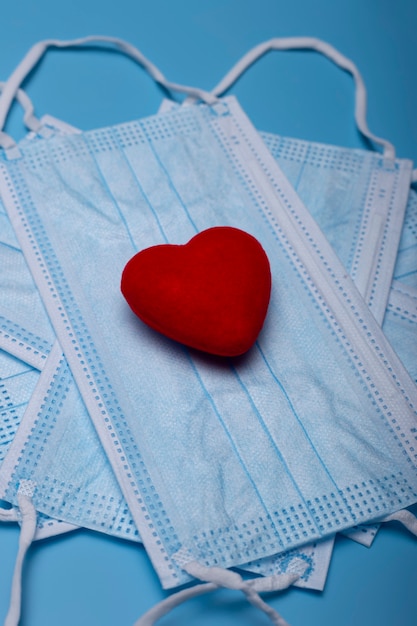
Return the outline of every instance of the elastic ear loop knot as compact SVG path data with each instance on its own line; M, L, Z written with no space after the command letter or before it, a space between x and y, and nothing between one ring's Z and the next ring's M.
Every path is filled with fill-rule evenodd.
M19 509L21 518L21 527L18 552L16 559L13 577L11 594L9 610L3 626L17 626L19 622L21 613L22 579L23 563L28 550L34 539L37 524L36 511L32 501L32 497L35 485L32 480L22 480L20 483L17 496Z
M261 599L258 593L285 590L301 577L297 574L284 574L245 580L237 573L227 569L203 566L195 560L181 566L185 571L195 578L206 582L173 594L152 608L137 621L134 626L153 626L159 619L184 602L191 598L214 591L220 588L239 590L243 592L250 603L268 616L274 626L289 626L287 622L271 607Z

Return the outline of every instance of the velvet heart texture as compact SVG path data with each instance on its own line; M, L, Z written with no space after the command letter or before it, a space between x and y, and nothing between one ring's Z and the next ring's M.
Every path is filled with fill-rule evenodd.
M270 298L271 284L270 265L266 254L259 242L251 235L239 229L226 226L219 226L202 231L184 245L163 244L144 249L131 258L122 272L121 291L134 313L150 327L166 336L190 347L221 356L237 356L243 354L253 345L264 323Z

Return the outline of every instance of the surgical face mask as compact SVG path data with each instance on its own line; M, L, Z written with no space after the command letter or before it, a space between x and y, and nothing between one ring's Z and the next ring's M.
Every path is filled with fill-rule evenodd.
M416 231L410 225L410 217L415 204L414 191L409 188L410 178L409 163L398 160L393 168L378 154L369 150L349 149L284 137L267 133L260 133L264 142L312 215L348 271L378 322L382 323L387 304L407 197L408 226L403 226L409 237ZM268 48L261 45L240 62L220 84L216 91L227 89L243 70ZM367 546L371 545L378 529L377 525L362 525L343 534ZM403 234L399 258L404 258L403 248L407 251L409 265L413 256L409 242L404 240ZM178 106L171 100L164 100L160 112L166 112ZM357 92L357 111L361 108L361 94ZM405 262L398 259L397 264L403 266ZM358 119L358 127L364 126ZM358 91L362 88L359 79Z
M140 541L139 535L92 425L58 344L53 349L45 337L51 338L51 328L35 287L25 264L4 209L0 203L2 225L0 247L1 266L15 269L12 277L6 272L2 277L3 298L0 303L0 316L3 312L0 340L7 350L20 355L34 367L18 360L5 352L0 354L0 363L4 364L1 387L5 402L0 415L0 463L7 458L1 469L3 485L13 481L17 484L32 484L34 475L46 498L38 505L52 515L58 515L102 532L135 541ZM289 560L298 567L300 579L296 584L307 588L322 589L325 582L333 541L326 541L324 546L305 547L296 560L297 551L291 551L291 558L283 560L282 573L287 572ZM30 101L24 95L25 121L31 115L28 135L23 142L55 133L73 133L77 130L50 116L44 116L40 122L34 118ZM34 539L40 539L76 529L74 525L38 511ZM54 406L53 429L37 418L41 404L51 399ZM58 501L48 495L51 484L69 485L64 494L66 506L62 507ZM23 522L18 508L1 510L0 520ZM53 462L42 465L39 461L41 456ZM33 455L37 458L35 469L30 466ZM29 388L26 383L28 376L33 384ZM13 619L13 607L8 619ZM276 575L281 570L275 565ZM19 324L10 320L19 318ZM66 377L67 386L61 384ZM82 516L87 507L88 515ZM35 335L29 328L36 329ZM74 462L69 466L68 459Z
M67 356L77 374L77 381L101 436L147 547L165 584L178 584L182 565L187 571L189 560L226 565L281 549L353 524L358 518L373 519L393 506L383 496L375 498L374 488L367 484L371 504L354 506L351 493L357 480L372 480L385 473L384 464L398 468L401 462L389 445L389 428L381 430L380 423L394 402L404 425L414 419L374 346L383 347L393 370L408 390L409 381L336 258L256 135L234 100L225 100L216 108L203 105L132 125L64 140L55 138L47 145L70 159L58 178L73 179L70 187L58 188L66 197L67 189L82 191L75 163L81 158L83 168L104 203L93 202L110 213L89 215L112 249L120 270L126 260L125 246L132 252L133 231L141 247L164 239L173 241L217 221L228 223L231 217L217 212L219 180L223 197L239 215L239 224L259 237L272 260L280 293L254 353L235 363L220 363L183 350L143 329L136 320L123 316L123 328L102 316L103 307L91 302L93 292L104 304L96 278L82 286L89 296L74 293L81 318L69 320L75 331L69 342L61 313L71 307L71 297L52 266L54 291L45 283L16 217L15 225L41 288ZM49 162L34 147L22 156L3 165L12 187L14 176L22 173L37 211L44 211L35 198L39 192L32 177L20 168L29 157L39 168L36 178L46 176L55 188ZM123 353L137 373L137 358L147 360L147 375L121 384L111 364L115 354ZM111 369L112 389L91 391L90 382L97 377L98 357L108 350L113 355L100 361ZM361 467L351 467L349 444L362 459L351 434L358 428L367 444L368 457ZM285 505L258 464L261 457L282 476ZM48 265L57 259L48 244L60 222L53 215L45 240L39 241L39 251ZM125 387L128 393L123 399L143 408L140 424L130 409L121 411L112 393ZM181 465L191 454L190 475L177 474L179 458L166 444L173 434L181 444ZM211 497L197 507L186 498L199 494L189 486L205 477ZM190 185L190 172L196 175L199 162L210 195L205 196L204 209L196 187ZM338 433L345 435L342 468L328 444ZM180 216L178 225L161 212L162 191ZM99 325L81 346L78 336L82 320L90 328L93 315ZM128 219L130 238L111 209L116 198ZM339 397L329 391L336 370L347 383ZM157 208L157 226L144 209L145 223L133 208L136 201L145 208ZM307 453L309 467L317 469L313 486L303 466L307 455L298 455L300 442ZM276 355L289 353L290 341L294 358L282 369ZM189 389L173 386L172 363ZM64 250L65 273L75 291L68 263L71 250ZM118 300L111 300L110 317L122 313ZM87 255L82 227L74 240ZM240 525L238 537L229 538L231 520ZM104 347L100 334L109 321L108 347ZM244 498L245 508L237 510L236 488ZM386 459L369 452L380 447L388 450ZM187 185L177 168L187 162ZM111 197L102 192L101 175L106 178ZM8 187L5 194L11 215L15 216ZM378 397L383 388L388 397L380 409ZM174 503L180 482L181 512ZM182 142L185 161L174 157ZM61 298L62 311L54 310L55 295ZM309 407L304 403L306 384L311 392ZM162 402L168 391L174 412ZM75 358L74 346L90 354ZM204 458L216 458L215 469L204 462ZM394 507L413 501L411 496L395 503ZM136 184L117 187L126 178ZM97 385L108 385L106 372ZM239 414L234 422L232 408L240 407ZM154 158L151 170L145 170L150 157ZM308 368L314 348L314 367ZM104 274L110 271L102 257ZM247 166L248 151L254 160ZM291 424L291 438L284 431ZM162 452L171 457L155 459ZM253 451L253 433L258 447ZM331 415L344 416L335 422ZM71 203L78 217L77 203Z
M407 214L411 211L415 191L409 189L409 174L401 161L397 162L397 169L386 174L386 165L383 158L374 152L348 149L283 137L261 132L264 142L326 236L329 242L351 276L380 325L385 313L394 267L406 200L408 194ZM371 546L378 527L367 525L345 533L349 537L367 546ZM410 247L402 243L401 248L406 248L411 260ZM399 338L395 337L396 341L392 344L395 348Z
M269 133L261 133L264 142L320 227L334 250L351 276L380 325L385 314L396 257L406 201L408 193L407 215L414 204L414 191L409 188L409 170L404 162L398 161L397 166L386 175L386 165L383 158L374 152L348 149L274 135ZM372 525L345 532L347 536L367 546L371 545L376 534L377 527ZM392 345L396 349L401 337L407 338L398 328L400 337L393 337ZM404 224L404 231L409 232L408 224ZM401 247L411 250L404 242Z
M294 570L302 574L300 580L296 584L318 589L323 587L331 552L332 540L306 547L301 550L294 550L289 553L276 557L261 560L247 567L258 573L270 574ZM82 420L74 431L71 426L68 428L65 440L68 441L68 433L79 432L83 425ZM127 534L132 531L132 523L130 519L124 526L127 532ZM101 530L109 531L105 523L101 522ZM95 512L96 520L100 518L100 508ZM76 444L73 448L74 459L78 448ZM303 563L308 563L308 567L304 572L302 567ZM128 511L124 510L124 516L129 518ZM118 532L123 531L123 525L118 527ZM109 518L108 511L103 517ZM68 467L65 468L67 472L66 476L68 480ZM65 447L71 450L70 444ZM97 491L94 496L97 497ZM90 508L92 503L89 503Z
M42 353L39 370L43 370L37 382L36 391L20 409L15 421L15 428L8 438L9 445L14 437L14 442L2 470L3 484L35 479L41 493L47 496L37 501L39 509L35 539L43 538L74 529L74 524L81 525L125 539L140 541L140 537L124 500L75 384L65 364L67 385L53 383L62 380L65 358L57 347L50 355L51 347L45 342L46 353ZM300 577L295 584L300 587L322 590L325 584L333 546L333 538L281 555L277 558L256 562L244 568L261 574L265 565L265 575L280 574L289 571L299 573ZM38 419L39 407L52 396L55 404L61 407L54 415L54 427L45 438L45 424ZM31 336L30 327L31 323L29 315L24 328L20 328L20 340L16 342L15 334L7 334L24 354L32 349L22 337ZM57 133L72 133L77 131L56 119L45 116L42 120L43 125ZM24 272L21 264L19 283L25 293L37 293L28 270ZM18 254L18 246L6 215L1 238L13 240L14 253ZM66 483L67 487L60 500L49 496L50 485ZM0 247L0 257L2 261L9 253L9 248L5 241ZM17 297L15 311L22 311L21 298ZM30 458L36 455L36 467L31 466ZM71 465L61 463L63 458L72 460ZM6 375L13 376L14 371L5 368ZM22 423L21 427L16 436L17 426ZM59 516L59 520L51 518L51 515ZM9 315L14 316L9 305ZM28 366L22 363L23 370ZM40 463L41 456L45 462Z
M397 260L396 255L409 179L408 174L398 177L386 173L384 160L374 153L362 150L352 150L261 133L263 140L321 228L358 287L377 320L382 323L395 260L397 261L397 273L407 271L407 276L412 277L415 266L415 229L412 224L416 206L414 190L409 190L406 221ZM268 43L257 47L242 59L217 88L218 93L226 88L258 57L269 49ZM380 525L360 525L342 533L367 547L371 545ZM405 339L399 328L395 338L394 348ZM357 92L356 113L363 107L364 99ZM173 104L166 101L162 107L167 110ZM417 170L413 171L412 179L417 181ZM358 127L364 128L362 116L362 124L357 117ZM360 78L356 85L361 91ZM273 47L282 47L278 42ZM401 161L397 165L401 170ZM413 241L410 245L410 235Z
M18 244L1 204L3 224L0 252L2 263L17 268L19 279L11 281L15 284L13 306L9 300L0 303L0 311L15 319L20 314L20 326L7 319L7 332L0 336L7 348L17 351L32 360L42 372L36 371L36 392L25 396L27 403L19 405L12 434L6 418L4 427L8 429L8 444L15 438L12 448L2 469L3 484L31 480L35 476L41 492L47 496L38 504L42 511L71 520L71 524L38 512L35 540L74 529L74 522L118 537L141 541L111 470L106 462L104 454L67 367L65 373L68 380L68 386L62 385L64 357L56 346L50 355L51 347L48 341L37 338L43 349L34 351L27 338L34 335L29 329L32 325L30 311L43 309L29 272L24 270L23 258L19 255ZM316 589L324 587L333 544L332 540L304 547L297 557L298 551L293 549L290 556L274 563L275 573L285 572L295 564L300 574L299 586ZM27 139L33 139L39 133L75 133L75 129L50 116L44 116L37 126L37 133L31 132ZM48 400L48 394L61 409L54 414L54 427L45 438L45 424L38 419L39 405ZM63 495L64 506L48 495L51 484L65 484L70 485ZM38 335L50 337L49 322L45 314L43 327L36 323ZM8 379L16 374L11 366L4 369ZM24 302L23 294L31 294L32 300L31 307ZM31 468L29 458L36 453L36 469ZM39 463L40 456L45 457L49 449L48 463ZM26 409L25 419L16 437L16 431ZM73 460L71 467L60 462L64 458ZM9 249L13 249L13 259L8 263ZM12 364L16 360L5 354ZM102 459L100 470L97 459ZM82 514L88 508L88 517ZM22 363L23 371L29 368ZM76 481L81 474L83 481ZM258 570L261 564L253 564ZM20 519L16 511L15 518Z
M36 390L24 394L25 402L7 406L0 422L2 452L0 462L8 456L2 467L3 484L36 479L40 493L47 495L51 484L66 484L67 488L61 502L48 496L38 502L36 540L72 530L79 524L124 539L140 541L140 537L104 453L71 375L66 365L67 386L54 384L54 380L62 380L64 357L57 346L49 355L52 346L45 340L37 339L43 349L33 349L33 341L27 342L32 335L30 311L43 309L28 269L24 271L23 257L19 257L18 244L3 208L0 204L3 227L1 231L0 254L2 267L7 265L11 247L14 255L9 265L19 268L19 280L14 279L15 291L14 305L8 299L6 304L8 317L20 316L20 327L3 316L3 326L8 332L0 335L0 343L24 356L28 360L35 363L35 369L5 353L2 380L11 380L16 388L17 382L15 363L19 363L22 370L19 386L24 382L22 374L32 373ZM324 588L334 542L333 538L277 557L259 561L249 565L245 569L270 576L293 571L301 577L295 582L297 586L319 590ZM32 129L27 138L32 140L40 134L71 133L79 132L58 119L45 116L39 121L32 115ZM51 436L43 437L45 425L37 419L41 404L51 396L62 408L54 414L54 427ZM43 328L37 323L38 335L50 336L50 322L45 314L36 316L43 321ZM20 294L31 294L32 306L28 307ZM37 459L36 468L31 468L29 458L35 454ZM25 100L26 117L34 108ZM61 462L63 458L72 459L71 467ZM47 464L38 462L41 456L47 459ZM5 303L0 302L0 314L5 312L2 307ZM18 511L14 511L14 517L19 520ZM103 460L99 470L98 459ZM83 514L87 507L88 515ZM78 481L81 474L83 482Z

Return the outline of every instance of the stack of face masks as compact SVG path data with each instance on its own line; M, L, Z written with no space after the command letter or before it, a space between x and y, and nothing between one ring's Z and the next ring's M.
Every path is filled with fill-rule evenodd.
M391 145L382 141L384 156L257 134L235 99L216 97L237 76L236 70L211 94L171 84L127 43L110 41L139 60L160 83L201 100L147 119L87 133L72 133L56 124L36 126L37 136L18 145L2 134L0 193L19 243L6 241L0 251L14 256L7 266L19 268L14 297L0 312L8 345L19 345L21 361L25 350L38 353L40 375L17 369L19 384L30 407L4 456L0 477L0 497L19 508L10 513L33 525L33 507L39 512L37 525L55 532L53 519L143 541L164 587L176 587L193 577L207 582L204 591L222 585L241 589L256 606L270 614L257 592L309 580L312 560L321 563L323 585L335 533L384 518L417 501L415 385L380 328L388 301L386 333L406 365L415 321L413 286L403 279L414 271L408 231L405 227L397 256L402 221L407 202L406 225L415 218L415 198L409 194L411 163L395 159ZM219 359L188 350L148 330L131 314L118 289L124 263L138 250L158 243L184 243L199 230L218 225L234 225L256 236L269 255L274 286L268 318L254 348L240 359ZM357 86L359 128L372 138L364 122L364 89L357 69L322 41L298 39L272 42L252 53L249 62L270 47L314 47L353 73ZM6 84L0 103L2 123L19 84L48 46L62 42L48 42L35 46ZM41 313L37 325L16 315L28 293ZM228 569L237 565L266 576L248 582ZM11 625L19 618L15 605L9 617ZM396 257L396 282L389 291ZM37 284L30 278L19 245Z

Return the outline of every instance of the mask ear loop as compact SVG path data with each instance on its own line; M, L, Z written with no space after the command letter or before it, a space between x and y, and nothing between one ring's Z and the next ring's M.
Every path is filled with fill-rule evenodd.
M25 125L28 130L36 134L42 134L42 124L40 120L34 115L34 106L31 100L27 94L22 89L18 89L16 96L17 100L24 110L24 115L23 120ZM5 84L4 82L0 84L0 93L3 91Z
M275 626L288 626L287 622L274 610L263 601L259 594L260 592L284 590L294 583L301 576L294 574L284 574L268 577L245 580L238 574L232 571L215 567L205 567L195 561L182 562L181 554L177 553L177 559L182 568L195 578L206 582L173 594L155 606L135 622L134 626L153 626L159 619L184 602L191 598L223 588L240 590L244 592L249 602L264 612ZM403 509L380 519L379 522L384 523L394 521L400 522L408 531L417 537L417 517L407 510Z
M20 105L22 106L24 113L23 121L27 129L38 135L43 135L44 133L42 122L34 115L34 106L28 95L21 89L18 89L16 93L16 98ZM4 132L0 130L0 145L6 149L16 146L14 140ZM5 87L6 82L0 82L0 94L2 93Z
M301 575L288 573L266 577L262 577L245 580L236 572L227 569L216 567L207 567L194 560L189 560L189 555L187 551L182 554L180 550L174 557L180 566L188 573L197 580L204 581L203 583L186 589L173 594L152 608L138 620L135 622L134 626L153 626L159 619L184 602L194 597L214 591L220 588L239 590L243 592L250 603L266 614L274 626L288 626L287 622L271 607L260 597L259 593L279 591L286 589L299 579Z
M168 81L158 68L142 54L139 50L129 43L121 39L104 36L90 36L88 37L66 41L53 39L41 41L34 45L18 65L5 84L0 100L0 133L4 127L13 100L21 84L38 63L48 49L53 47L58 48L78 47L93 44L102 44L111 45L140 64L155 81L168 91L178 92L202 100L208 104L213 104L217 101L217 97L210 93L200 89L182 85ZM31 116L29 114L29 121L33 121Z
M135 622L134 626L152 626L160 619L182 603L192 598L223 588L240 590L244 592L249 602L257 608L261 610L267 615L274 626L289 626L287 622L259 596L259 592L266 591L277 591L285 589L298 579L299 575L291 575L285 574L281 575L284 580L271 582L267 577L252 579L244 581L239 574L226 570L220 570L221 574L218 577L214 571L211 575L219 580L222 579L223 584L215 582L208 582L197 585L173 594L155 606ZM227 582L225 574L230 575ZM214 570L219 568L204 568ZM229 579L233 576L233 582Z
M37 522L36 511L32 501L32 498L35 486L32 480L21 480L17 495L18 503L21 519L21 527L18 552L16 559L13 577L9 610L3 626L17 626L19 622L21 611L22 579L23 566L26 554L32 543L35 535Z
M355 121L360 132L367 138L383 148L383 155L390 160L395 158L395 148L390 142L375 135L370 131L366 120L367 102L367 95L364 81L356 65L331 45L319 39L307 37L291 37L289 38L273 38L254 47L238 61L211 93L217 96L223 95L252 64L269 51L274 50L308 49L317 51L329 59L338 66L352 75L355 83ZM415 175L417 180L417 169Z

